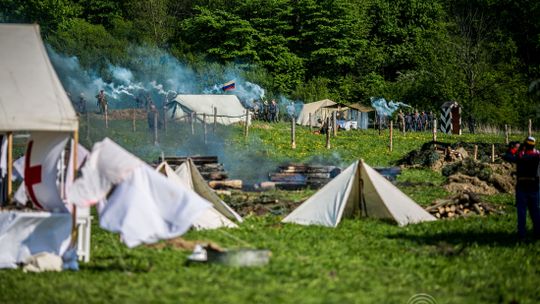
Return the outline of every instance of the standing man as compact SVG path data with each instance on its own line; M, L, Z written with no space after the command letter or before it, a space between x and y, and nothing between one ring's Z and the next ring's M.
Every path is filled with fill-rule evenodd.
M104 114L108 111L108 107L106 97L104 93L104 90L100 90L100 92L96 96L97 100L97 104L100 110L101 115L102 114Z
M270 122L276 122L277 120L277 110L278 112L277 104L275 100L276 99L273 99L270 104L269 107L269 118Z
M80 95L78 103L78 107L79 113L84 114L86 113L86 101L84 93L80 93Z
M535 238L540 238L540 185L539 180L540 152L535 149L536 141L534 137L527 137L521 146L512 145L504 157L508 161L516 163L517 174L516 195L517 221L518 237L522 239L526 237L526 219L527 209L529 210L530 216L533 223L534 233Z

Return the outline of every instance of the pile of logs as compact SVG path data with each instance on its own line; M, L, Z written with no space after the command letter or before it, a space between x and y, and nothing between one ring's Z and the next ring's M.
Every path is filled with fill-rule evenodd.
M501 208L486 202L482 202L479 196L472 192L467 192L465 193L461 193L449 198L436 200L433 204L425 208L431 214L438 218L450 218L463 216L464 217L475 215L500 214L504 214Z
M309 187L315 189L321 188L333 178L338 175L341 171L338 167L332 166L313 166L305 164L288 164L279 166L277 172L269 173L269 180L274 183L277 188L284 189L299 189Z
M174 169L175 169L189 158L191 158L193 162L205 180L208 181L210 187L217 189L230 188L235 188L237 189L242 188L242 180L227 180L228 174L224 168L223 164L219 163L217 156L193 156L187 157L167 156L159 161L165 161Z

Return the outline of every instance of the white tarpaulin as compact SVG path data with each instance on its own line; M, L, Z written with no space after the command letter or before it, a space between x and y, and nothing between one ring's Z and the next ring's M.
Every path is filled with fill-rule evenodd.
M203 120L203 114L206 114L207 123L213 123L214 111L215 110L217 114L216 123L227 125L245 121L246 110L242 105L238 98L234 95L177 95L173 104L169 106L171 109L169 115L176 119L187 119L191 112L197 114L196 118L199 122Z
M57 166L60 156L66 145L68 138L68 133L58 132L32 132L25 156L25 165L24 182L28 196L36 207L42 210L54 212L69 212L61 197L57 183L58 168Z
M100 226L110 231L119 232L124 243L129 247L133 247L143 243L152 243L162 239L175 237L183 234L192 226L197 217L209 208L210 204L192 191L183 186L171 181L106 137L102 142L95 144L86 163L81 170L83 176L76 180L73 185L68 191L68 200L78 205L84 206L101 201L99 211Z
M47 252L62 256L69 246L72 223L71 215L67 213L29 212L7 211L0 211L0 268L16 268L18 263L22 263L28 258L33 255L42 252Z
M5 24L0 24L0 131L32 131L36 130L45 131L73 131L78 129L78 119L70 101L53 68L43 44L40 34L39 26L35 25Z
M320 101L309 103L304 104L302 110L299 114L296 120L297 124L306 126L310 125L309 117L311 113L311 120L312 118L311 125L314 126L318 126L322 125L316 121L319 119L324 120L334 109L324 108L324 107L333 105L337 104L334 101L327 99Z
M431 215L380 174L362 161L356 161L282 220L286 222L307 225L318 225L336 227L343 217L363 216L384 219L394 220L399 226L426 221L433 221L437 219Z
M165 162L162 163L155 169L162 173L174 182L184 186L198 194L213 207L209 208L196 219L193 225L196 229L214 229L223 227L236 228L237 226L232 220L242 221L241 217L237 214L216 195L212 189L210 189L190 159L179 166L176 172ZM191 170L190 169L190 163L193 165L201 180L194 178ZM217 210L222 210L222 214L221 212Z

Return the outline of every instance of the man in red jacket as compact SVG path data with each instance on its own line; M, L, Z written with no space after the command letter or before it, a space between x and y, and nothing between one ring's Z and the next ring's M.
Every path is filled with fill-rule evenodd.
M516 202L518 222L518 236L523 239L526 234L526 214L528 208L533 224L535 238L540 238L540 184L539 180L540 172L540 152L535 147L536 142L535 138L530 136L526 138L523 144L516 149L515 144L506 154L504 159L516 163L517 174L516 195Z

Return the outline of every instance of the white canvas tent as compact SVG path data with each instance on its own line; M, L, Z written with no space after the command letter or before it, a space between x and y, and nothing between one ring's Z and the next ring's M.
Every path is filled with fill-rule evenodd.
M8 194L12 193L11 179L13 158L12 153L13 132L21 131L40 132L60 132L69 135L69 133L77 134L78 120L75 112L59 80L47 54L37 25L0 24L0 133L7 134L7 170L6 181ZM30 212L8 211L0 213L0 248L5 249L4 253L13 253L2 255L0 264L6 267L22 262L31 255L41 251L45 251L62 255L68 246L72 221L70 213L54 214L47 212ZM55 160L49 160L36 164L36 168ZM35 185L44 184L37 179ZM43 181L43 176L35 175ZM36 153L44 152L36 149Z
M379 173L362 161L356 161L330 182L322 188L291 213L283 219L283 222L294 223L305 225L318 225L336 227L343 217L351 217L357 215L395 221L399 226L426 221L432 221L436 219L413 201Z
M246 110L235 95L179 95L175 98L174 102L169 104L169 114L172 118L180 120L186 120L191 113L196 113L196 120L203 121L203 114L206 114L207 123L213 123L214 111L215 109L217 117L216 122L220 124L227 125L245 121L246 117Z
M242 218L237 213L218 197L214 191L209 187L196 167L191 159L187 159L189 160L181 164L175 172L166 162L162 162L156 169L170 179L192 190L203 198L213 206L208 209L195 220L193 226L197 229L214 229L223 227L234 228L238 226L232 221L242 222Z
M337 104L333 101L328 99L323 100L304 104L302 109L297 118L296 122L297 124L306 126L310 125L310 113L311 115L311 126L317 126L321 125L316 121L319 119L323 120L333 111L336 109L325 108L325 107Z

